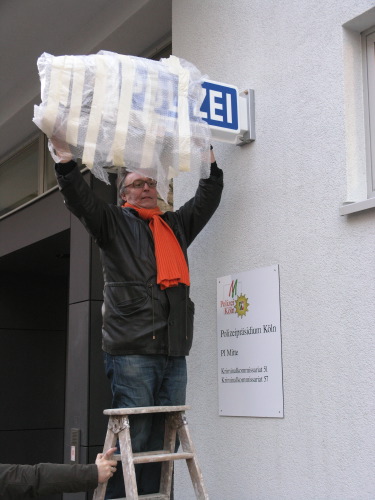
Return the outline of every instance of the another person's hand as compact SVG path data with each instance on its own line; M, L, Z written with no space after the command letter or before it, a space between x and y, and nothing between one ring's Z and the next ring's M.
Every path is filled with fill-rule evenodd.
M117 461L109 458L118 449L116 447L109 449L106 453L102 453L98 454L95 463L98 469L98 483L102 483L107 482L109 478L113 476L113 475L116 470Z

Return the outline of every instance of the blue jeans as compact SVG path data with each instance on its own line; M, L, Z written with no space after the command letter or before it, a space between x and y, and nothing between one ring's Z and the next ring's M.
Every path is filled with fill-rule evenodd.
M112 408L132 407L184 405L186 400L186 394L187 374L185 357L169 357L165 355L136 355L114 356L104 352L105 367L107 376L110 379L113 397ZM164 414L158 414L129 416L133 452L151 451L163 449L164 435ZM143 494L157 493L159 490L161 463L151 463L136 465L136 470L138 493ZM108 483L106 498L117 498L125 496L122 468L118 467L116 473Z

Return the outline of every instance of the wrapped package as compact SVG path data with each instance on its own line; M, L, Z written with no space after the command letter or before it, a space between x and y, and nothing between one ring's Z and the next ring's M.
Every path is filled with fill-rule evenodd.
M82 163L92 170L95 176L108 183L107 168L122 167L157 180L159 194L166 200L169 180L182 171L197 170L203 179L209 176L209 157L210 131L208 125L200 116L200 107L204 97L202 86L202 75L194 65L174 56L157 61L103 51L96 54L85 56L55 56L45 53L38 58L38 67L41 84L41 105L35 106L33 122L51 139L67 145L74 159L82 159ZM50 142L50 151L56 162L62 159L55 154Z

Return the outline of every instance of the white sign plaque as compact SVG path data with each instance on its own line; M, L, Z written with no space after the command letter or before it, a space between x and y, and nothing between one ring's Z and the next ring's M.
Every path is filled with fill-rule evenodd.
M279 269L277 265L252 270L217 279L217 315L219 414L223 416L284 417L283 396L279 281Z

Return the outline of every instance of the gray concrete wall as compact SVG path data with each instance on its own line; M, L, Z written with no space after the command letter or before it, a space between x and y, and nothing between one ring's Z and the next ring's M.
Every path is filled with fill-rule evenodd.
M374 380L375 212L371 210L346 217L339 216L339 206L351 196L363 196L364 169L363 112L361 88L361 65L353 46L360 50L359 33L348 33L343 24L373 7L373 2L365 0L279 2L275 1L173 0L173 53L192 62L211 79L255 90L256 124L256 142L243 148L214 142L217 159L225 174L225 188L221 206L207 227L190 248L192 295L196 305L195 341L189 360L189 382L188 401L192 406L189 421L210 496L214 500L281 499L369 499L375 495L373 476L374 450ZM280 265L281 309L284 377L285 419L218 416L216 310L216 277L275 264ZM175 204L176 208L194 192L197 180L194 175L179 176L175 184ZM179 500L190 500L193 495L184 464L177 464L176 487Z

